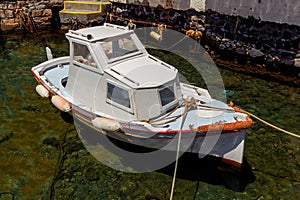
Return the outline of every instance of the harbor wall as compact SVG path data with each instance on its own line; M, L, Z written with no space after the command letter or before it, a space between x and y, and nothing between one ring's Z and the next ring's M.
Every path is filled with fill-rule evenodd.
M117 2L127 4L133 4L148 5L152 7L160 6L164 8L172 8L178 10L183 10L194 9L197 11L201 11L212 10L222 14L245 17L252 16L263 21L267 21L279 23L285 23L300 26L300 0L109 0L112 2ZM0 2L0 27L3 32L13 32L28 29L33 29L32 25L28 16L30 15L34 26L41 30L42 30L55 26L59 26L59 12L63 7L63 0L43 0L39 1L35 0L25 1L16 1L13 0L7 1Z
M172 8L178 10L186 10L192 8L196 9L198 11L204 11L205 9L205 1L207 0L111 0L111 2L115 2L127 4L134 4L138 5L139 4L144 5L148 5L152 7L155 7L160 6L164 8Z
M267 21L279 23L284 23L296 25L300 25L300 0L110 0L113 2L127 3L134 4L147 4L153 7L159 6L159 5L165 8L171 8L179 10L186 10L191 8L199 11L212 10L224 14L229 15L240 16L245 17L252 16L263 21Z
M300 25L300 0L207 0L205 5L206 9L210 9L217 12L224 14L231 15L236 15L244 17L252 16L263 21L267 21L279 23L284 23L296 25Z
M32 1L6 1L0 3L0 20L1 18L0 25L1 31L7 33L12 32L16 33L25 30L30 32L34 32L38 29L43 30L48 29L54 24L59 24L59 20L58 13L59 9L62 8L63 0L46 0L38 1L34 0ZM54 12L56 17L54 17Z

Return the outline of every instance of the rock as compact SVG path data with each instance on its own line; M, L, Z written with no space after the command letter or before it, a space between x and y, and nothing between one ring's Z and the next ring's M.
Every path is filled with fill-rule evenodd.
M296 58L294 64L295 67L299 67L300 69L300 58Z
M41 17L43 12L43 10L33 10L32 13L32 17Z
M72 143L68 143L66 147L66 150L65 150L67 154L71 154L72 153L80 150L85 148L83 144L80 142L76 142Z
M13 3L9 3L7 7L8 9L13 10L14 8L14 4Z
M4 32L10 32L14 30L17 30L15 29L19 27L19 25L18 20L10 19L6 20L2 20L1 23L1 30Z
M15 199L15 195L13 193L9 192L1 192L0 190L0 200L11 200Z
M42 10L45 9L46 5L40 5L36 6L37 11L38 10Z
M5 10L4 14L5 12L5 17L9 18L13 18L14 16L14 11L12 10Z
M88 168L85 174L86 174L86 178L90 181L95 181L99 179L99 174L98 176L99 171L91 168Z
M156 197L151 195L148 195L144 198L147 200L158 200L160 199Z
M5 141L9 139L13 136L13 132L8 132L10 133L4 133L0 134L0 144Z
M52 10L50 9L44 9L43 12L43 14L41 15L46 16L52 16Z
M0 10L0 18L5 18L6 17L5 14L4 10Z
M57 138L53 137L49 137L51 138L47 138L43 140L43 144L52 146L58 148L60 145L60 143Z

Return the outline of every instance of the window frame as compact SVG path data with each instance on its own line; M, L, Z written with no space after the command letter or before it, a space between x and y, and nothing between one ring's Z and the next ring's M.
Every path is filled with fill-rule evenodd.
M79 42L80 41L72 41L72 56L71 58L74 64L81 67L91 70L98 71L99 69L98 65L95 59L95 57L92 52L90 47L87 44ZM79 62L79 61L75 59L75 47L76 45L80 45L86 47L86 48L88 51L88 53L87 53L93 60L95 64L95 66L82 62ZM82 55L82 59L87 60L89 59L85 59Z
M134 34L132 33L130 34L128 34L111 39L107 39L102 41L97 42L97 44L100 47L109 63L111 63L122 59L140 54L144 53L139 49L139 48L132 34ZM114 46L117 42L117 48L122 51L123 50L127 50L122 48L121 47L120 40L122 40L123 39L130 39L135 48L135 50L129 51L121 55L116 56L112 56L114 55ZM109 45L110 47L111 48L106 50L105 45L105 44L109 44L107 43L112 43ZM108 53L109 54L107 50L111 51L111 55L109 57Z
M174 89L176 89L174 84L168 84L166 85L161 86L163 87L158 88L158 94L160 102L160 104L164 110L165 109L168 108L168 107L176 102L177 102L177 95L175 91L177 91ZM161 95L161 91L162 91L167 88L171 88L170 87L172 88L172 92L174 95L174 99L171 101L170 101L163 105L163 100Z
M114 106L127 112L132 114L134 113L133 110L132 96L132 92L130 88L126 87L125 86L113 81L109 80L107 80L106 85L106 94L105 99L106 97L106 103ZM108 89L108 84L109 84L115 87L125 91L128 92L129 107L126 106L118 102L113 100L108 97L109 92Z

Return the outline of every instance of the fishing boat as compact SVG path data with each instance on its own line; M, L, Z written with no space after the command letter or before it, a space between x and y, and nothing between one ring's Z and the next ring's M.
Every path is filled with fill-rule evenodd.
M47 48L48 60L31 68L31 71L38 83L36 90L41 97L51 98L52 103L61 111L72 113L77 120L107 136L124 142L153 149L163 149L167 151L182 151L194 153L202 153L219 158L232 166L241 167L243 159L245 136L245 130L251 126L253 122L247 114L236 107L212 98L207 89L180 82L177 68L149 54L133 30L130 30L126 27L106 23L101 26L85 28L76 31L70 30L65 34L70 44L70 55L54 59L49 48Z

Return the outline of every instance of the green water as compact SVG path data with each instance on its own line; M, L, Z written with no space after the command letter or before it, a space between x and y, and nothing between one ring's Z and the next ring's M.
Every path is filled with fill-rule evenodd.
M68 54L68 44L62 33L56 33L51 36L43 35L34 40L32 36L22 37L3 37L0 42L0 131L0 200L7 199L169 199L173 172L173 165L156 172L138 174L124 173L108 168L100 163L88 153L82 145L72 124L65 121L61 115L52 105L49 99L43 99L36 94L35 89L36 83L30 72L30 68L46 59L45 46L49 46L53 51L54 56L63 56ZM188 158L179 159L178 177L175 188L174 199L300 199L300 139L286 135L256 121L253 127L247 131L247 135L245 147L245 166L242 172L236 175L215 171L204 162L199 163ZM291 87L220 69L227 92L228 98L233 100L244 109L278 126L293 132L300 134L300 88ZM49 145L44 139L57 138L58 145ZM191 79L196 81L197 77L190 75Z

